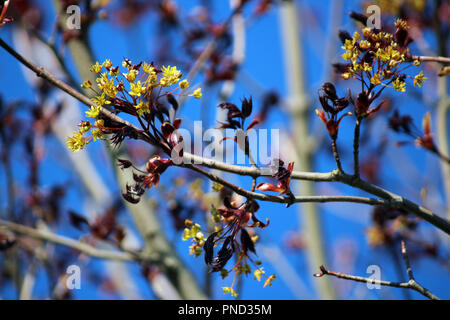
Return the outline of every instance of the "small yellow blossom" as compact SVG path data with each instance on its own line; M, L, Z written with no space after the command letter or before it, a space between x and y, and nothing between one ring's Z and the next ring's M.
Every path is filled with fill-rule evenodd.
M363 41L360 41L359 45L361 49L365 49L363 50L370 48L370 42L366 40L361 40Z
M381 84L381 82L380 75L381 74L378 73L374 74L370 81L372 83L370 84L377 85Z
M423 72L422 70L419 74L414 77L414 86L416 86L421 87L423 83L427 78L428 77L424 77Z
M135 105L136 111L137 112L139 116L141 116L145 113L149 113L150 112L149 107L147 103L143 103L143 101L141 101L137 104L139 105Z
M97 61L95 65L91 65L90 70L91 72L95 73L99 73L101 71L102 67L103 66L99 64L98 61Z
M144 88L139 80L137 83L130 83L130 89L129 94L132 96L137 96L139 97L143 92L144 94L146 90L145 86Z
M400 80L400 78L396 78L392 83L393 87L396 91L404 92L407 90L405 89L406 83Z
M100 120L96 120L94 124L94 126L100 129L104 128L104 120L102 119L98 119Z
M83 149L85 145L86 145L90 142L84 137L83 137L82 133L78 132L74 132L73 136L72 137L68 137L67 140L66 144L69 146L67 147L73 151L71 152L75 152Z
M110 59L106 59L103 63L103 65L106 69L110 69L112 67L112 63Z
M163 66L162 69L163 77L167 79L167 81L171 84L176 84L182 76L180 71L179 70L178 71L176 66L170 67L172 66Z
M353 40L356 42L360 40L360 34L358 32L354 32L353 36Z
M351 75L351 74L347 72L348 73L343 73L341 76L341 77L343 80L347 80L350 79Z
M102 133L100 129L93 129L95 130L91 130L92 136L94 141L97 141L98 139L102 139L103 137Z
M82 121L80 125L80 133L83 134L87 132L91 127L91 123L88 121Z
M231 287L222 287L223 291L224 294L231 293L229 294L233 297L237 297L238 295L238 293Z
M258 282L262 280L261 279L262 276L265 272L262 267L257 269L254 272L254 277Z
M96 118L100 113L100 106L92 106L91 105L90 110L89 110L85 112L87 117L94 118Z
M143 67L143 71L148 74L151 75L156 74L156 72L154 68L151 64L148 64L144 62Z
M189 86L189 82L187 80L183 80L179 83L179 87L184 90L188 88Z
M264 284L264 287L268 286L272 286L272 280L273 282L276 278L276 275L271 275L271 276L267 278Z
M91 81L87 80L88 81L83 82L83 84L81 84L81 87L85 89L87 89L91 88L92 84Z
M369 37L371 33L371 29L367 27L366 27L362 29L362 33L365 38L368 38Z
M401 19L397 19L395 23L395 26L400 29L406 30L410 28L409 27L406 21Z
M372 69L372 67L366 62L364 62L363 66L363 70L366 72L370 72Z
M414 60L414 62L413 62L415 66L420 66L421 65L421 61L419 60Z
M202 95L201 88L197 88L193 93L193 96L198 99L201 99Z
M106 99L106 97L104 93L102 93L102 95L92 99L93 102L98 106L102 106L106 104L110 104L111 103L110 101Z
M124 73L123 76L128 80L126 81L133 82L134 82L138 73L138 71L134 69L130 69L128 73Z

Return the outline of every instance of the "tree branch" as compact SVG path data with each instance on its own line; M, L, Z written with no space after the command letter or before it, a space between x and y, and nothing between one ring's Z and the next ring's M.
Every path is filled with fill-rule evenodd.
M74 249L79 251L92 257L103 259L107 259L119 261L140 261L139 255L128 252L114 251L110 250L98 249L92 246L70 238L66 237L47 231L34 229L30 227L4 220L0 219L0 226L3 226L13 231L30 237L47 241Z
M434 213L430 210L419 205L403 197L362 180L353 176L336 170L328 173L306 172L296 171L292 172L291 178L294 179L310 181L327 181L329 182L338 181L367 192L389 201L392 207L402 208L415 214L450 235L450 222ZM19 61L40 76L86 105L94 105L90 99L72 88L56 78L43 68L37 67L24 58L2 40L0 38L0 45ZM256 167L246 167L231 165L189 154L184 152L184 158L191 159L208 167L242 175L248 175L254 177L271 175L270 170L262 171L264 170ZM150 142L145 134L138 128L109 111L101 107L102 114L114 121L115 121L131 127L139 133L139 138L146 142ZM285 203L284 197L270 196L266 196L262 194L256 194L255 199ZM239 193L248 192L243 189ZM221 179L224 183L226 181Z
M405 265L408 276L410 280L407 282L396 282L390 281L378 280L371 278L356 276L338 272L332 271L327 269L322 265L320 268L321 273L314 274L315 277L321 277L325 275L328 275L347 280L366 283L399 288L415 290L424 296L432 300L441 300L428 290L418 283L414 279L408 256L407 257L406 247L404 241L401 241L401 250Z

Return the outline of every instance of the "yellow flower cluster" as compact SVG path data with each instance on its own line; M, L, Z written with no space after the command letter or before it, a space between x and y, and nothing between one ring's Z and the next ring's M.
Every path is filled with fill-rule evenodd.
M98 76L95 81L96 87L88 80L82 83L81 87L85 89L90 89L94 91L96 95L91 99L95 104L86 112L86 116L94 119L98 117L101 111L101 108L107 105L123 103L135 107L129 113L134 114L140 117L149 112L152 104L151 97L155 88L169 87L178 84L178 86L169 92L164 92L158 91L158 95L156 99L167 94L171 94L178 89L184 90L188 89L190 84L187 80L181 80L182 74L180 70L175 66L163 66L160 71L156 69L153 64L141 63L135 65L128 59L123 59L122 66L127 72L121 72L119 66L114 66L111 60L107 59L101 64L97 61L95 64L90 66L90 71ZM102 138L101 131L101 127L97 126L97 129L91 131L92 137L84 137L83 134L87 132L75 132L73 136L68 138L67 143L69 148L73 151L79 151L92 140L96 140ZM201 88L198 88L191 93L186 95L200 99L202 96Z
M390 86L397 91L404 92L406 84L404 78L398 75L411 65L419 66L421 61L415 61L411 64L406 58L409 52L408 48L402 47L395 42L393 34L387 32L371 30L370 28L365 27L361 29L361 34L356 31L351 39L346 39L342 48L346 51L341 57L349 62L348 68L342 73L341 77L345 80L353 78L370 83L374 87L379 85L386 86ZM421 86L426 78L422 73L414 77L414 85ZM398 29L408 30L406 21L398 19L395 24Z
M104 120L99 119L92 125L90 121L84 121L80 123L78 132L74 132L72 136L68 137L66 143L69 149L75 152L84 149L84 147L92 141L95 141L103 138L102 132L102 128L104 128ZM91 110L85 113L94 118L98 115L100 107L91 107ZM84 135L90 131L90 135L86 136Z
M182 239L184 241L191 239L192 239L193 243L189 248L190 249L189 254L196 256L194 257L199 257L202 253L202 248L205 242L205 239L203 234L201 231L201 226L198 224L194 224L191 220L187 219L186 219L185 223L186 227L183 232Z

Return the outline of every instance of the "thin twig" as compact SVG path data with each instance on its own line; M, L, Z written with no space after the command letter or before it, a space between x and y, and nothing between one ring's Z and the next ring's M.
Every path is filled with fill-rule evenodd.
M432 300L441 300L428 290L421 285L415 281L407 254L405 245L404 241L401 241L401 250L405 265L408 276L410 280L407 282L395 282L391 281L379 280L371 278L356 276L338 272L332 271L327 269L322 265L320 268L321 273L318 273L313 276L317 277L321 277L325 275L328 275L347 280L372 284L377 285L393 287L406 289L410 289L414 290L418 292L424 296Z
M335 159L337 167L340 172L343 172L342 166L338 150L337 145L336 138L333 138L332 141L332 149L333 155Z
M437 57L431 56L412 56L413 61L414 60L417 60L425 62L435 62L446 63L450 63L450 57L446 57L438 56Z
M354 176L358 178L360 177L360 173L359 156L359 149L360 131L361 119L357 118L356 120L354 134L353 152L354 160Z

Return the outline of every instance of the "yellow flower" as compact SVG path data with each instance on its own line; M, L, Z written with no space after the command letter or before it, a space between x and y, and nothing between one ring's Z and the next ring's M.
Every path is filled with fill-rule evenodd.
M107 69L111 68L112 67L112 63L110 59L106 59L103 63L103 66Z
M355 31L353 37L354 42L356 42L360 40L360 35L359 33Z
M97 141L98 139L102 139L103 137L102 133L100 129L93 129L95 130L91 130L92 136L94 141Z
M346 39L344 44L341 48L349 51L353 50L354 46L354 42L352 40L348 39Z
M188 88L189 86L189 82L187 80L183 80L179 83L179 87L184 90Z
M347 72L348 73L343 73L341 76L341 77L343 80L347 80L350 79L351 75L351 74Z
M390 54L384 50L380 48L379 48L375 54L377 58L378 58L383 61L388 61L390 58Z
M264 287L268 286L272 286L272 280L273 282L276 278L276 275L271 275L271 276L267 278L264 284Z
M167 80L170 84L174 84L178 82L182 75L180 71L179 70L178 71L176 66L170 67L172 66L166 66L168 67L163 66L162 69L163 77L167 79Z
M137 104L139 105L135 105L136 111L137 112L139 116L141 116L145 113L149 113L150 112L149 107L147 103L144 104L143 101L141 101Z
M90 142L84 137L83 137L82 133L78 132L74 132L74 134L72 137L68 137L67 140L66 144L69 146L67 147L73 151L71 152L75 152L80 150L84 148L84 146L88 144Z
M348 50L343 54L340 56L345 60L349 60L351 59L353 54L352 51Z
M371 81L370 79L371 84L376 85L382 84L381 83L380 75L381 74L377 73L371 78Z
M369 37L371 33L371 29L367 27L366 27L362 29L362 33L364 37L368 38Z
M225 294L230 293L232 297L237 297L238 295L238 293L231 287L222 287L224 295Z
M145 92L146 88L142 86L141 82L139 81L136 83L130 83L130 89L129 94L132 96L138 96L138 97L143 93Z
M125 74L124 72L123 76L130 82L134 82L138 73L138 71L134 69L130 69L132 70L129 70L129 72Z
M81 84L81 87L85 89L87 89L91 88L92 84L91 81L87 80L88 81L83 82L83 84Z
M82 121L80 125L80 133L83 134L87 132L91 127L91 123L88 121Z
M93 102L98 106L102 106L106 104L110 104L111 103L110 101L106 99L106 97L104 93L102 93L102 95L92 99Z
M202 95L201 88L197 88L193 93L193 96L198 99L201 99Z
M372 69L372 67L366 62L364 62L363 66L363 70L366 72L370 72Z
M423 72L421 71L419 74L414 77L414 86L416 86L416 85L420 87L421 87L423 83L423 82L428 78L423 76Z
M366 49L370 48L370 42L366 40L361 40L363 41L360 41L359 45L361 49Z
M104 120L102 119L98 119L100 120L96 120L94 124L94 126L100 129L104 128Z
M396 78L392 83L393 87L396 91L405 92L405 89L406 83L400 80L400 78Z
M406 21L401 19L397 19L395 23L395 26L399 29L401 29L405 30L409 29L409 27Z
M421 65L421 61L419 60L414 60L414 65L416 66L420 66Z
M262 276L265 272L262 267L260 268L255 270L254 273L254 277L258 282L262 280L261 279Z
M95 73L99 73L101 71L102 67L103 66L99 64L98 61L97 61L95 65L91 65L90 70L91 72Z
M170 81L166 78L164 77L160 79L160 84L161 86L166 87L170 86Z
M148 74L151 75L157 74L156 73L154 67L150 64L148 64L144 62L143 67L143 71Z
M89 111L87 111L85 112L87 117L94 118L96 118L100 113L100 106L91 106Z

